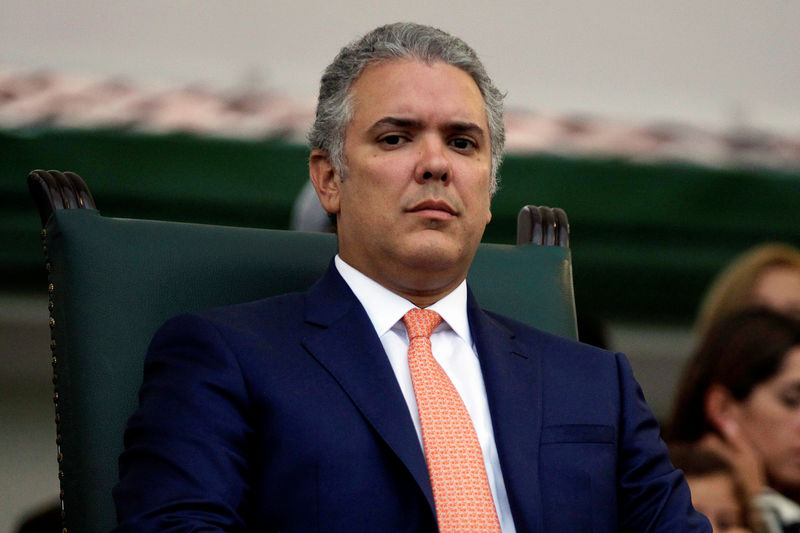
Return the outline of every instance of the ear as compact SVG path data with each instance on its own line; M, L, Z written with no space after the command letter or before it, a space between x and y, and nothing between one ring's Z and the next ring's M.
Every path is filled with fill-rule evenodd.
M309 172L311 181L323 207L328 213L335 214L339 213L339 204L340 186L341 182L339 174L332 164L328 153L322 150L314 149L310 155L309 164Z
M739 428L738 403L728 388L718 384L712 384L706 393L704 405L706 415L713 426L722 436L729 437L737 433Z

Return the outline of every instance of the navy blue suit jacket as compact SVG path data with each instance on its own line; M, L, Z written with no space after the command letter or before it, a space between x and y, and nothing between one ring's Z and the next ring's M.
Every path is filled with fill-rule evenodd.
M121 532L179 531L384 532L436 532L433 498L424 456L404 399L380 342L365 311L333 266L309 291L179 317L166 323L154 338L147 357L139 409L130 420L120 461L121 480L114 491ZM655 421L624 357L549 335L512 320L480 310L470 294L467 311L484 378L497 448L517 532L650 532L711 531L706 519L692 510L689 492L682 475L671 467Z

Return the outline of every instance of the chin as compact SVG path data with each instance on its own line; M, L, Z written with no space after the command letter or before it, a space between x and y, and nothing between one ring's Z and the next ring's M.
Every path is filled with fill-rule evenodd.
M459 264L459 260L451 255L445 254L424 253L412 255L407 262L408 265L422 273L425 272L431 273L436 272L445 272L454 268Z
M437 264L442 268L448 268L465 261L470 262L476 251L479 243L466 243L459 239L454 239L437 232L429 232L424 235L419 235L406 243L407 256L415 259L423 263Z

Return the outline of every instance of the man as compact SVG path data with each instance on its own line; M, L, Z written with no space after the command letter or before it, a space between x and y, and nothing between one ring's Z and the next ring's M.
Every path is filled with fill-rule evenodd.
M130 421L115 495L122 531L365 531L642 532L711 531L706 520L692 509L686 483L669 462L657 428L623 357L548 335L508 319L480 310L465 284L466 275L490 216L490 204L503 147L502 97L467 44L436 29L413 24L395 24L379 28L344 48L324 73L311 145L310 176L324 208L337 219L339 252L326 273L309 291L172 319L156 335L147 358L140 408Z

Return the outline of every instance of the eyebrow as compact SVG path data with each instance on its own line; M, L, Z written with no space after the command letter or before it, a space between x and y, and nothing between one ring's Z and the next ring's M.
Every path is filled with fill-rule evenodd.
M410 119L387 116L375 122L368 130L371 132L378 130L386 126L414 129L420 129L422 126L422 121L415 119Z
M417 129L421 129L423 125L422 120L386 116L375 122L369 129L369 131L374 131L386 126L390 126L402 128ZM447 124L445 129L459 133L470 133L482 138L484 135L484 130L478 125L472 122L453 121Z
M449 125L450 129L456 132L463 133L470 133L477 136L484 137L484 131L481 127L474 123L470 122L455 122L450 124Z

